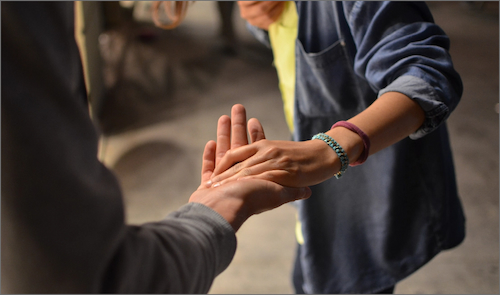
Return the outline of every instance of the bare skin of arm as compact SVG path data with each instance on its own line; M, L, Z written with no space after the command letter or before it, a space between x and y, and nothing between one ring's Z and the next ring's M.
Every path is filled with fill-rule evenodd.
M324 142L320 140L312 140L301 142L261 140L252 144L234 149L228 150L214 171L211 180L207 182L205 186L218 186L239 179L259 179L270 180L285 186L296 187L302 187L316 184L330 178L340 170L340 161L335 152ZM399 141L414 132L423 124L425 117L424 112L419 105L408 97L398 92L387 92L381 96L367 109L348 121L356 125L367 134L371 142L370 154L373 154ZM339 143L347 153L351 163L356 161L364 149L362 140L357 134L343 127L338 127L325 132Z
M224 150L225 157L217 159L218 165L206 186L217 186L234 180L248 178L256 178L270 180L286 186L307 186L316 184L330 178L340 170L341 163L335 152L325 143L320 140L313 140L302 142L262 140L256 143L240 148ZM422 125L425 119L425 114L418 104L403 94L396 92L388 92L379 97L370 107L348 121L357 126L367 134L371 141L370 154L373 154L399 141L415 131ZM267 30L270 24L278 19L284 9L284 2L272 1L238 1L241 17L256 27ZM347 153L351 163L355 162L364 150L362 139L357 134L343 127L339 127L325 132L339 143Z

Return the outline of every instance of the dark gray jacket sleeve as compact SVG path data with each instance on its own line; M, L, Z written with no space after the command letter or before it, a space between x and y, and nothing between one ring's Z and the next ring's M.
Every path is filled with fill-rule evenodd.
M146 224L136 227L128 227L123 234L123 239L118 248L104 279L102 291L108 293L114 292L123 293L207 293L214 278L225 269L232 259L235 250L236 242L232 228L219 214L204 205L196 203L189 203L171 214L165 219L160 222Z
M2 293L85 293L108 292L131 293L207 293L214 277L227 267L235 252L236 240L234 232L230 226L218 213L200 204L188 204L161 221L140 226L127 226L124 222L123 199L117 179L97 158L98 136L89 116L81 63L74 37L73 2L2 2L2 46L1 155L2 181L1 192L2 258L1 269Z

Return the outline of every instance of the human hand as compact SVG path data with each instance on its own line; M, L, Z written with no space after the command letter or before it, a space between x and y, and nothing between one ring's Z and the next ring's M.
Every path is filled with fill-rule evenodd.
M236 104L232 109L232 120L227 116L223 116L219 119L217 131L217 142L209 141L205 147L201 175L201 185L191 196L189 202L196 202L201 203L213 209L229 222L235 231L252 215L276 208L285 203L310 197L311 192L309 188L288 188L269 181L261 180L247 180L232 182L213 188L208 188L204 185L210 178L217 163L229 149L239 147L248 144L246 130L246 116L244 107ZM248 130L252 143L265 138L264 132L259 121L251 118L248 123Z
M247 129L252 143L265 138L263 127L257 119L253 118L248 121L248 125L247 127L246 115L246 111L243 105L237 104L231 108L231 119L226 115L221 116L219 119L217 129L216 167L219 162L228 150L237 148L248 144L247 135Z
M265 30L268 30L270 24L274 23L280 16L284 9L285 5L285 1L237 1L240 9L240 16L247 21L252 25Z
M214 169L212 178L206 184L206 186L218 186L232 181L244 179L258 179L269 180L285 186L296 187L301 187L313 185L321 182L331 177L340 170L340 162L334 151L326 144L320 140L313 140L301 142L260 140L258 142L227 151L225 155Z
M213 188L207 188L199 189L192 194L189 201L204 204L220 214L233 228L236 232L249 217L278 207L286 203L310 197L311 191L308 187L300 188L295 188L285 187L270 181L255 179L248 179L250 180L235 181Z
M257 119L253 118L249 119L247 127L246 115L246 111L243 105L237 104L231 108L231 118L225 114L219 118L217 128L217 143L213 141L209 141L205 147L203 158L201 177L201 183L198 189L206 188L206 182L209 181L215 168L228 150L243 146L248 144L247 133L247 128L252 143L266 138L265 136L263 128L261 124ZM212 164L212 158L210 153L215 153L215 160Z

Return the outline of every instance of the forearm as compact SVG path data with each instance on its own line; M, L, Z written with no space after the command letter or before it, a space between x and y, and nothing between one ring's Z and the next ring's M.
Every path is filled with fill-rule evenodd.
M162 221L145 224L141 226L129 226L115 253L102 282L99 293L207 293L214 279L228 266L236 250L236 239L233 229L218 213L203 205L195 203L190 203L173 212Z
M382 102L382 93L395 91L403 94L419 104L425 113L425 120L410 136L413 140L422 137L439 127L442 122L446 120L458 103L463 90L462 82L459 75L454 68L449 52L450 40L444 31L433 22L432 15L425 2L417 2L379 1L353 2L345 1L343 4L355 45L355 51L353 67L357 75L367 81L374 91L380 96L376 103ZM381 149L374 146L374 152ZM401 128L408 126L404 123ZM373 128L377 126L367 126Z
M74 40L73 2L10 2L2 4L2 38L7 45L2 48L3 68L10 74L2 76L2 105L1 114L2 148L2 223L7 226L2 228L2 257L8 259L8 263L2 265L3 293L184 293L207 292L214 277L228 265L235 249L235 235L228 223L210 209L190 204L191 210L179 210L172 216L163 221L138 227L125 226L124 221L124 210L121 190L114 174L97 160L97 134L89 117L78 49ZM53 16L53 21L47 22L47 16Z
M340 171L341 165L339 157L330 146L321 140L311 140L298 142L261 140L248 146L244 146L228 151L215 170L214 175L208 185L218 185L242 178L257 178L269 180L286 186L301 187L317 184L330 178ZM397 92L385 92L373 104L364 111L349 120L367 134L371 142L370 155L397 142L416 131L423 124L425 116L424 112L418 104L407 96ZM358 134L343 127L337 127L325 132L341 145L348 156L350 164L356 162L362 153L364 148L363 140Z
M369 155L373 154L403 139L417 130L423 123L425 119L425 114L421 107L414 101L405 95L397 92L387 92L379 97L376 101L365 110L347 121L355 125L368 135L371 145ZM343 127L337 127L325 133L333 138L343 147L347 154L351 163L356 161L363 151L363 142L360 136L353 132Z

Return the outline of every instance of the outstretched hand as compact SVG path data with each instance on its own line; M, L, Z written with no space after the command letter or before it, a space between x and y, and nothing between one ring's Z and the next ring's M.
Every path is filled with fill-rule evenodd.
M300 188L293 188L285 187L271 181L255 179L229 182L216 187L207 188L205 184L210 178L218 163L229 149L248 145L246 119L246 111L242 105L235 105L232 109L232 119L224 115L219 119L217 131L217 142L209 141L204 148L201 176L201 185L191 196L189 202L196 202L201 203L213 209L229 222L235 231L252 215L273 209L285 203L310 197L311 192L308 187ZM251 119L248 123L248 132L253 143L265 138L263 129L258 119Z
M217 134L216 163L216 167L227 151L243 146L248 145L247 130L250 137L251 143L256 142L265 138L263 127L257 119L253 118L248 121L248 125L247 127L246 115L246 111L243 105L237 104L232 107L231 114L231 118L226 115L221 116L218 121Z
M214 141L209 141L206 145L204 150L201 177L201 183L198 189L207 188L206 184L211 178L216 166L217 166L228 151L243 146L248 145L247 129L250 136L251 144L265 138L265 134L262 125L257 119L253 118L249 119L247 127L246 115L246 111L243 105L237 104L232 107L231 114L231 118L225 114L219 118L217 128L217 143Z
M333 176L340 168L340 162L332 149L326 144L319 140L313 140L302 142L261 140L259 142L237 148L226 152L225 156L221 159L212 174L211 179L204 185L209 186L217 186L233 181L247 179L260 179L272 181L285 186L294 187L303 187L317 184Z
M274 141L266 140L263 128L258 119L250 119L248 123L248 132L251 138L251 144L248 144L246 130L246 115L245 108L241 105L236 105L232 107L231 118L227 116L220 117L217 130L217 144L211 143L216 146L216 160L213 166L206 166L207 170L203 172L201 187L217 186L244 178L268 180L289 187L304 187L316 184L333 176L335 164L335 159L332 155L333 151L324 143L319 141L298 142L288 141ZM322 153L327 155L321 158Z

